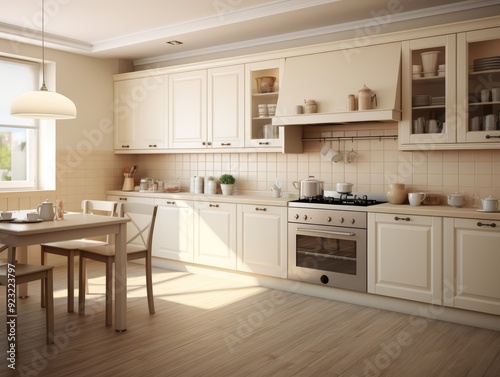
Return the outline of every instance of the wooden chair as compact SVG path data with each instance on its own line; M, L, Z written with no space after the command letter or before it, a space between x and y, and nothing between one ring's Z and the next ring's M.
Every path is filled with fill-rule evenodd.
M120 216L130 217L131 221L127 225L127 242L126 247L127 257L127 261L145 259L146 284L147 290L148 305L150 314L155 314L152 284L152 271L151 256L152 242L157 210L157 206L155 205L136 203L120 203L118 210ZM100 262L105 263L106 269L106 326L111 326L112 322L113 275L113 265L115 261L115 249L114 245L103 245L90 247L79 248L79 315L85 315L85 304L86 282L85 274L86 266L86 259L89 259Z
M41 244L41 264L45 265L45 257L47 253L52 254L59 255L67 257L67 285L68 289L67 300L67 312L74 312L74 260L78 255L78 249L89 246L107 245L109 242L109 234L104 241L98 241L90 239L82 239L56 242L44 244ZM116 212L117 203L113 201L87 200L82 200L82 207L83 213L90 214L114 216ZM42 285L42 302L44 299L44 288Z
M42 280L42 285L47 293L41 303L41 306L46 308L46 344L53 344L54 324L53 282L53 266L45 266L25 264L15 264L15 285L23 284L38 280ZM9 282L8 264L0 265L0 285L8 286ZM3 246L0 250L0 252L6 249L8 246ZM8 304L8 296L6 293L6 300Z

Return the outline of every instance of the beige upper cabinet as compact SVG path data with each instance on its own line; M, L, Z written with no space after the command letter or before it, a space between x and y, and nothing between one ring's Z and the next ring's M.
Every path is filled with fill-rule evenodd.
M244 105L245 86L244 79L244 64L231 66L208 69L208 120L207 141L211 141L213 148L223 148L244 147L244 128L245 124Z
M500 110L500 28L494 28L458 34L458 56L457 67L458 73L457 90L457 141L461 143L480 143L480 148L500 148L500 130L498 118Z
M456 35L446 35L403 42L402 59L402 79L403 95L402 100L403 116L399 126L399 137L400 149L416 149L426 145L435 144L456 144Z
M170 148L206 148L211 140L208 140L207 127L207 70L198 70L187 72L177 73L169 75L169 134Z
M166 130L167 124L166 109L168 76L158 75L139 78L120 80L114 81L114 121L115 125L114 138L114 149L124 151L131 150L155 150L167 148L167 134Z

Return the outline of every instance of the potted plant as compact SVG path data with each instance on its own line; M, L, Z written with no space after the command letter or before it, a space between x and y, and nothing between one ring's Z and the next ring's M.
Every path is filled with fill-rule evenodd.
M235 178L230 174L224 174L220 176L219 181L223 195L233 195L234 191Z

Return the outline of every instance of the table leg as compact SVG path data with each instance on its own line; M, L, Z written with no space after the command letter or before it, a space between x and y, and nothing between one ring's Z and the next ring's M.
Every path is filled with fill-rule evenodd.
M124 223L119 225L119 233L116 234L115 239L115 330L121 332L127 330L127 266L126 243L126 223Z

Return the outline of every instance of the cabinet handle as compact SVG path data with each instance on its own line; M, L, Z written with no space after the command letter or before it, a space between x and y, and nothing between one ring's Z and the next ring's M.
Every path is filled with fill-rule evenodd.
M119 201L127 201L127 198L125 197L121 197L120 196Z
M265 211L263 212L267 211L267 208L263 207L265 208L261 208L257 207L254 209L257 211Z
M268 145L271 143L267 142L259 142L259 145Z
M409 217L403 218L396 216L395 215L394 220L399 221L399 220L406 221L410 221L410 218Z
M175 205L176 204L175 201L167 201L166 203L169 205Z
M478 221L477 226L482 227L480 226L485 226L489 227L487 226L494 228L496 227L496 223L489 223L491 224L479 222Z
M500 136L496 135L486 135L485 137L486 139L495 138L500 138Z
M232 144L230 143L221 143L221 146L229 146Z
M217 208L220 206L217 204L209 204L209 207L213 207Z
M155 144L150 144L149 147L151 148L155 148L158 146Z
M129 145L123 145L120 147L125 148L129 148Z

